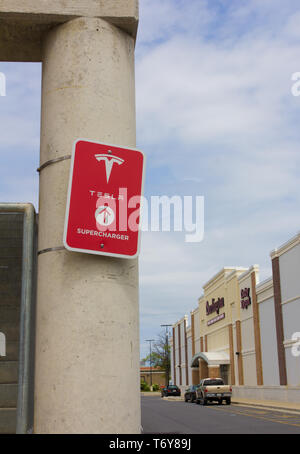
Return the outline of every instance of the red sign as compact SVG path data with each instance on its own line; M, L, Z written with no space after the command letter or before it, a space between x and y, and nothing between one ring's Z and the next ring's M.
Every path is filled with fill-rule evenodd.
M86 253L127 258L135 258L139 252L141 198L143 189L143 180L145 159L142 151L122 147L94 142L89 140L79 139L75 143L73 148L64 232L64 245L68 250Z

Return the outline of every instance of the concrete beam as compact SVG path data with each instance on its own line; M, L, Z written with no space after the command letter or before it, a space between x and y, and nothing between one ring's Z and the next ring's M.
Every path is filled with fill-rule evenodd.
M129 29L131 29L132 33L136 32L136 28L138 17L138 0L40 0L27 0L25 3L24 0L2 0L0 4L0 17L6 19L21 20L25 20L33 24L38 24L61 23L77 17L92 17L105 19L114 24L126 24Z
M135 38L137 33L139 9L137 0L26 0L2 0L0 3L0 61L24 61L37 62L42 61L42 43L44 35L48 30L59 24L81 17L91 17L103 19L124 31Z

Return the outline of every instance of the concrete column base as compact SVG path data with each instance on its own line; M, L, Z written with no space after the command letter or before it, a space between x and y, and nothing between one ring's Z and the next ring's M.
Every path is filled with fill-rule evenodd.
M245 385L243 386L233 386L233 398L242 398L252 400L258 400L276 402L287 402L291 403L300 404L300 386L274 386L270 385L258 386L249 386Z

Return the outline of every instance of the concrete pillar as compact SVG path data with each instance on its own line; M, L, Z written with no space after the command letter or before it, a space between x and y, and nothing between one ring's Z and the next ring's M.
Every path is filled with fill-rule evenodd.
M36 340L35 405L34 433L140 433L139 357L138 268L138 261L116 259L70 252L62 248L63 231L69 173L70 159L57 161L43 168L40 173L39 239ZM47 34L43 49L42 110L41 137L41 164L70 154L74 140L82 138L127 146L135 146L135 120L134 37L101 19L84 17L72 20L54 28Z
M239 380L238 385L242 386L243 384L244 386L244 378L243 365L242 346L241 322L240 320L236 320L236 345L238 356L237 354L238 370L238 374Z
M195 385L199 384L199 368L192 368L192 384Z
M208 372L208 367L206 361L201 358L199 360L199 382L203 379L207 378L209 377Z
M234 359L235 361L234 349L233 332L233 328L232 324L230 324L228 325L229 337L229 343L230 363L230 381L232 385L235 385L235 364Z
M259 306L257 301L256 286L256 272L254 269L251 273L251 292L252 298L253 320L254 341L255 347L256 369L257 383L258 387L263 385L263 374L262 355L261 344L260 323Z

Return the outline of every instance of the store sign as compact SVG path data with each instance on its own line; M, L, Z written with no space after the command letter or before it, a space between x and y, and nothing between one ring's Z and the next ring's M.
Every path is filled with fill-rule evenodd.
M143 180L145 160L143 153L138 150L95 142L79 138L74 144L72 158L64 232L64 245L68 250L85 253L125 258L135 258L139 253L140 231L141 199L143 188Z
M225 313L223 313L215 317L207 322L207 326L213 325L214 324L219 321L224 319L225 317Z
M250 288L246 288L241 290L241 308L244 309L248 309L248 306L251 305Z
M218 300L215 300L213 297L212 302L211 306L207 300L206 307L206 314L209 315L215 312L218 314L219 314L221 308L224 307L224 298L218 298Z

